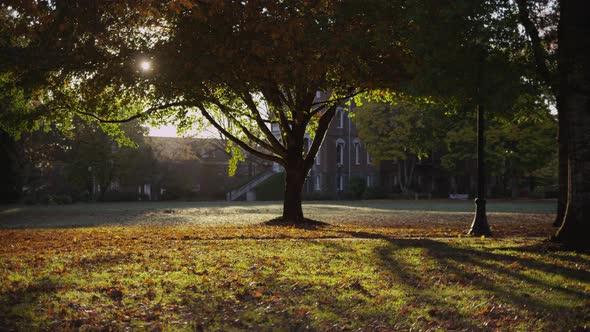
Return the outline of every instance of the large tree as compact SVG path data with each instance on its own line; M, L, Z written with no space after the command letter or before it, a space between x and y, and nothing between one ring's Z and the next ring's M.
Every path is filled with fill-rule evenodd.
M527 54L534 69L532 78L542 83L549 91L554 103L558 96L558 85L559 81L557 77L556 54L558 42L557 37L557 26L559 19L558 1L553 0L517 0L517 4L519 21L528 37L529 50ZM557 137L558 145L558 190L557 211L554 226L560 226L564 219L567 201L568 183L568 142L565 112L558 112L558 133Z
M556 235L557 240L567 245L578 248L590 248L588 237L590 233L590 68L590 16L587 10L587 2L582 0L560 1L560 18L558 32L559 43L558 58L558 71L559 83L557 103L558 113L564 113L567 132L568 178L568 194L567 205L564 220Z
M412 57L399 33L407 26L395 26L401 20L390 1L359 2L355 1L281 1L269 0L247 1L153 1L64 1L12 2L9 7L3 6L2 36L10 40L3 45L5 69L16 75L21 86L41 85L46 112L31 114L66 123L74 112L105 122L120 122L137 118L156 122L169 121L185 128L195 124L197 111L230 140L235 154L242 149L253 155L282 165L286 173L283 221L304 222L301 202L303 184L337 107L363 89L395 85L407 77ZM308 151L304 151L304 137L308 133L313 139ZM270 124L277 125L280 134L275 137ZM316 91L327 92L321 100L316 99Z

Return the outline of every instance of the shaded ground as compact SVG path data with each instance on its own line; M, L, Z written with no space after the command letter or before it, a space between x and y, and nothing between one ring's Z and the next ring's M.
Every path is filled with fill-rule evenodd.
M269 226L260 223L277 216L278 204L180 204L172 205L118 204L57 207L10 207L0 210L0 238L0 330L99 330L105 327L116 330L311 330L324 331L355 330L378 331L404 330L507 331L584 331L590 327L590 254L565 251L543 239L553 233L552 222L554 202L519 202L489 214L495 238L464 238L473 215L467 203L438 202L440 207L425 211L426 203L406 202L356 202L349 204L311 204L306 207L306 215L329 224L304 228ZM104 225L99 227L57 227L90 224Z

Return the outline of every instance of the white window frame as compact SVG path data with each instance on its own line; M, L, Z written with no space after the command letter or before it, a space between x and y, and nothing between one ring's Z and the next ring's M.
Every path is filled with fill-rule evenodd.
M336 157L340 160L336 160L337 164L339 165L343 165L344 163L345 144L345 143L342 139L338 139L336 142ZM339 159L338 156L338 149L341 147Z
M344 109L340 107L338 107L336 111L337 113L338 121L337 128L344 128Z
M355 140L354 145L355 161L355 165L360 165L360 142L357 140Z

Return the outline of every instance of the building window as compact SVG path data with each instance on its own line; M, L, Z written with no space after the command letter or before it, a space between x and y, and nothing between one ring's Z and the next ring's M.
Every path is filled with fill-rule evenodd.
M367 152L366 156L367 160L367 165L371 165L372 164L372 160L370 155L368 151Z
M341 108L337 108L336 114L338 119L338 123L337 128L344 128L344 110Z
M318 173L318 175L316 175L315 184L315 189L316 191L320 191L321 189L321 177Z
M355 162L356 165L360 165L360 144L359 142L355 142L354 144Z
M338 175L337 178L337 190L339 191L343 191L344 187L343 189L344 183L343 177L342 175Z
M337 164L342 165L344 164L344 143L339 141L336 146L336 158Z
M371 175L367 175L366 182L366 187L372 187L372 180Z
M320 91L316 91L315 97L316 99L320 99L321 97L321 92Z

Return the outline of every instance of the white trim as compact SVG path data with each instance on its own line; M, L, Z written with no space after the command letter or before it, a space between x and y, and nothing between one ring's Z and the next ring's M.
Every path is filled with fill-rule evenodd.
M339 106L336 110L338 124L337 122L337 128L344 128L344 109L340 107Z
M343 165L344 163L345 143L345 141L339 138L339 139L336 140L336 161L338 165ZM340 148L340 158L338 158L338 152Z
M360 165L360 141L357 139L355 139L353 144L354 144L355 163L355 165Z

